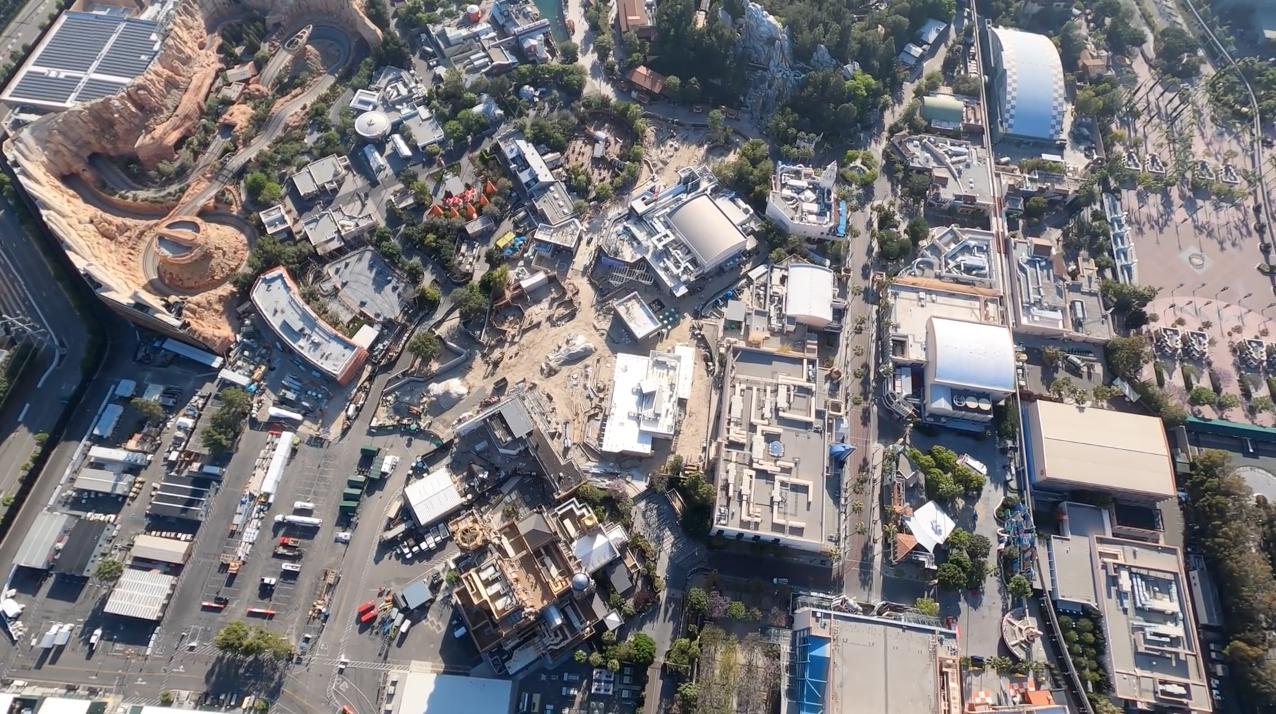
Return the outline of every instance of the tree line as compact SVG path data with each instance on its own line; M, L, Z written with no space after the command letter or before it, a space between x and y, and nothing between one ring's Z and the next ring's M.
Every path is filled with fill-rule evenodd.
M1273 573L1273 557L1276 553L1276 509L1261 496L1258 501L1242 477L1236 474L1226 452L1211 449L1201 452L1194 461L1185 485L1187 494L1185 512L1188 522L1198 529L1200 549L1212 575L1219 594L1228 641L1224 651L1240 684L1248 696L1242 698L1256 709L1276 706L1276 660L1271 656L1273 624L1276 620L1276 577Z

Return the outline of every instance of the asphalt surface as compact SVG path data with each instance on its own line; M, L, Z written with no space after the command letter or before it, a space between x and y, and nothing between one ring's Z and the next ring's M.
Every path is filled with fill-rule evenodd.
M36 448L35 434L52 431L65 407L63 400L71 397L80 380L80 363L87 347L86 334L69 298L62 290L36 244L42 238L30 235L20 222L13 208L6 202L0 202L0 312L12 316L21 316L45 330L50 339L34 358L23 378L16 385L0 416L0 492L11 495L18 487L19 468ZM65 354L59 355L59 345L65 348Z

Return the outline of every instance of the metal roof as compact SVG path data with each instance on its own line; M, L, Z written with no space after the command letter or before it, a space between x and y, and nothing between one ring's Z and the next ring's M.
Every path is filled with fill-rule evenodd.
M105 521L93 521L78 519L61 547L58 557L52 568L54 572L85 578L91 574L90 567L94 562L101 548L103 539L110 524Z
M27 533L15 559L15 565L48 571L57 555L57 547L69 533L74 524L74 518L68 514L44 511L39 514Z
M1068 103L1064 83L1064 74L1058 50L1050 39L1043 35L1007 28L991 28L997 72L996 81L1001 129L1005 135L1034 139L1057 140L1062 136Z
M186 562L191 546L189 542L143 534L136 537L131 551L131 557L161 562L176 564L182 564Z
M1005 326L935 317L930 319L930 329L934 338L934 383L953 387L1007 394L1015 391L1015 354L1011 334Z
M6 101L28 103L48 109L63 109L79 103L112 95L120 91L133 79L143 73L157 54L160 46L158 22L114 15L67 11L59 18L27 62L18 71L17 78L0 98Z
M700 195L688 201L671 212L669 218L671 224L700 261L702 270L710 270L745 248L746 237L709 195Z
M104 609L104 613L149 620L158 620L162 617L176 582L176 577L156 572L126 569L110 595Z

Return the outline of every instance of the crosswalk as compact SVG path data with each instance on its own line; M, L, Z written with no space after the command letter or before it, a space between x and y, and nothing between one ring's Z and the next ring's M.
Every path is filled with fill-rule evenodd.
M346 665L346 669L357 669L379 671L386 672L400 667L392 663L383 662L349 661ZM321 658L316 657L310 661L315 665L337 667L341 662L340 658L331 658L327 657Z

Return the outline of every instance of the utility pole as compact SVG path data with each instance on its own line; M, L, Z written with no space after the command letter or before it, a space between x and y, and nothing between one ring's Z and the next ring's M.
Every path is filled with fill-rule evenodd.
M51 338L47 330L39 326L29 318L22 316L12 316L0 312L0 332L16 341L29 340L33 346L44 347L50 342Z

